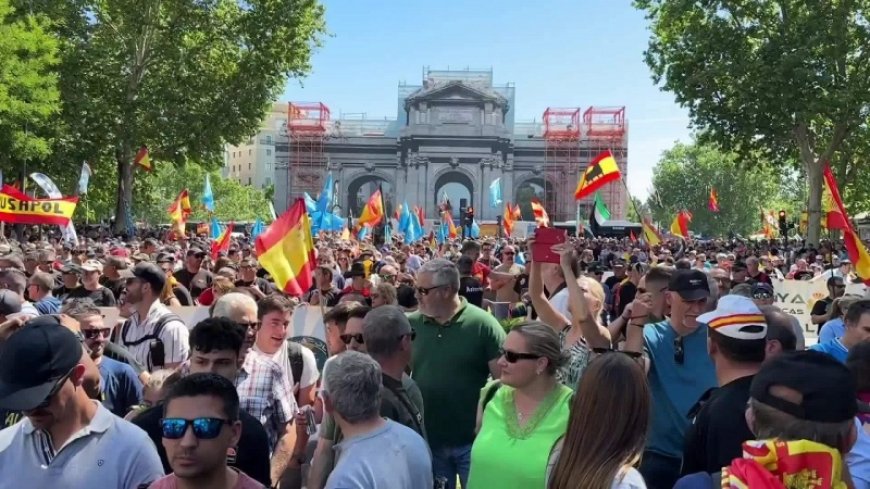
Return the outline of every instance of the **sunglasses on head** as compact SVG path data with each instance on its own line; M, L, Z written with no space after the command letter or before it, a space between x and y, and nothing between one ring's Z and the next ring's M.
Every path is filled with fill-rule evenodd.
M224 419L203 417L190 420L181 418L164 418L160 420L162 432L162 437L168 439L181 439L187 431L188 426L191 426L195 437L199 439L213 439L219 436L223 426L232 422Z
M96 329L83 329L82 333L85 339L95 339L99 337L99 336L103 336L108 338L111 332L111 328L100 328Z
M509 363L515 363L521 360L535 360L541 358L541 356L536 354L515 352L508 350L501 349L500 353L505 359Z
M343 334L339 336L342 342L346 345L350 344L353 339L359 344L364 344L363 334L359 333L357 334Z

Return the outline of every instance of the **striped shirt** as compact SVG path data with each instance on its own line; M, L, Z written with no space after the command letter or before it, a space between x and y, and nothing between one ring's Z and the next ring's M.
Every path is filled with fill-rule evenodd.
M155 300L144 320L140 320L139 313L135 312L121 328L119 344L128 350L135 360L146 366L149 372L155 370L154 362L151 356L151 348L153 341L146 341L136 344L136 342L149 335L153 335L160 318L172 312L159 302ZM159 337L163 344L164 354L163 365L182 362L187 359L189 354L188 327L181 321L172 320L165 324Z
M238 375L236 382L237 391L240 399L240 407L262 423L266 432L269 442L270 456L274 451L281 436L285 431L286 425L292 421L297 410L297 406L293 393L293 386L283 372L281 366L261 353L251 349L247 355Z

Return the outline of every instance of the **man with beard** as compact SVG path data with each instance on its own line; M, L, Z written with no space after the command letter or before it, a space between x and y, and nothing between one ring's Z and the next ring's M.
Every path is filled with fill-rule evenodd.
M0 432L0 471L3 475L0 488L113 487L133 488L150 483L164 475L154 446L143 431L113 414L98 402L89 398L83 387L88 359L78 338L53 317L44 316L31 321L22 329L11 336L0 349L0 409L23 411L26 419Z
M201 293L212 286L214 278L213 274L201 266L207 253L197 248L191 248L187 250L184 267L174 273L175 279L189 290L194 299L198 298Z

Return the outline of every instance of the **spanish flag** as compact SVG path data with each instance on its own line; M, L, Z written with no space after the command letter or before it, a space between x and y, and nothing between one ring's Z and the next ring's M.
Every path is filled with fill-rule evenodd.
M153 166L150 157L149 151L147 147L143 145L140 148L134 158L134 164L140 167L144 170L150 172L153 170Z
M846 219L837 207L831 191L827 184L823 188L822 198L821 202L822 208L821 225L828 230L842 230L846 228L847 224Z
M384 216L385 212L381 190L377 189L371 196L366 205L363 209L357 224L360 226L368 225L372 227L379 223Z
M442 213L442 219L443 223L447 225L448 234L450 238L458 238L458 231L456 227L452 217L449 212L445 210Z
M715 188L711 188L708 203L708 209L712 212L717 213L720 211L718 201L718 196Z
M172 228L179 237L185 235L185 223L191 212L191 207L189 197L188 190L184 188L179 194L173 203L169 206L168 210L172 224Z
M575 191L575 200L580 200L593 194L608 183L619 180L621 176L617 163L610 150L606 150L597 156L589 165L580 179Z
M689 238L688 223L692 220L692 215L687 210L683 210L676 215L670 227L671 234L684 238Z
M503 222L505 233L509 238L511 236L515 219L514 209L512 207L509 202L505 202L505 206L503 216Z
M234 222L230 222L224 229L220 236L211 243L211 251L212 257L215 261L221 251L225 252L229 250L231 242L232 229L234 228Z
M662 240L659 232L655 225L651 222L649 218L644 218L642 222L642 228L645 240L649 246L655 246L660 244Z
M515 204L512 209L512 216L514 221L520 221L522 220L522 216L520 208L518 204Z
M858 235L852 226L840 195L836 181L829 165L825 164L823 171L823 177L826 191L830 193L832 199L835 207L831 212L838 212L842 221L837 223L842 225L844 243L849 257L853 264L856 275L862 279L866 285L870 285L870 254ZM830 225L830 212L828 217Z
M541 203L536 197L531 200L531 205L536 223L538 224L538 227L548 227L550 222L548 215L544 207Z
M313 272L316 261L310 221L306 211L304 200L300 198L282 215L257 237L255 244L258 261L271 276L278 287L284 292L292 296L300 296L313 285Z

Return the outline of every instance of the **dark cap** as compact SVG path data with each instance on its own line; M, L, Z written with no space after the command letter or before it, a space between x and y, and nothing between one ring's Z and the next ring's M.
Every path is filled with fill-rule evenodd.
M160 264L163 263L174 263L175 261L175 256L170 253L162 252L157 255L156 259L156 263Z
M354 262L351 267L348 271L344 273L344 278L360 277L364 277L366 276L364 263L360 262Z
M165 285L166 280L166 276L162 269L155 264L150 262L140 262L133 268L132 272L135 278L139 279L149 284L155 294L159 294Z
M66 262L60 269L61 273L68 274L80 274L82 270L81 270L79 266L71 262Z
M753 298L763 298L765 295L768 298L774 297L775 292L773 286L767 283L761 282L756 282L752 287L752 291L751 291Z
M0 409L15 411L24 411L36 408L47 398L60 379L69 374L74 367L79 364L83 351L81 342L72 331L63 326L52 316L41 316L27 322L21 330L13 334L0 348Z
M0 290L0 315L7 316L21 312L21 306L22 306L20 297L16 294L9 290Z
M683 300L694 301L702 299L709 296L709 287L706 274L701 270L675 270L669 282L669 290L678 293Z
M185 256L189 256L193 255L197 257L205 257L206 253L201 249L199 248L193 247L189 249L188 249Z
M821 352L809 350L785 353L765 363L761 369L753 378L750 389L751 397L761 403L806 421L837 423L851 420L856 414L857 410L855 382L847 367L829 355ZM802 398L799 405L774 395L770 391L772 386L783 386L800 393Z

